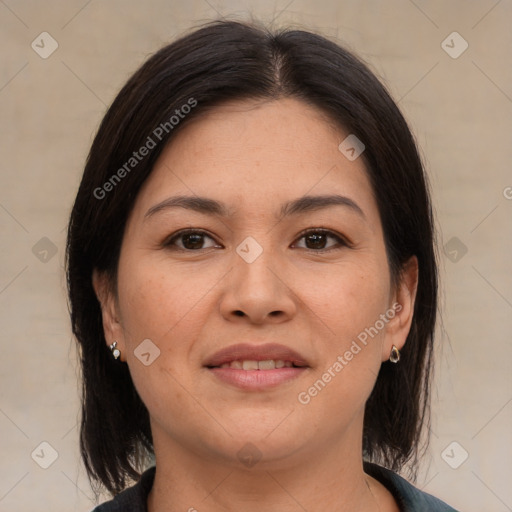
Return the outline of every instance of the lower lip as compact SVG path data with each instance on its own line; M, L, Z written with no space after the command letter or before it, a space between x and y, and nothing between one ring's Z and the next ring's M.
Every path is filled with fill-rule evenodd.
M218 378L224 382L245 390L262 390L279 386L279 385L292 380L296 378L306 370L306 367L284 367L284 368L269 370L243 370L231 368L210 368L209 370Z

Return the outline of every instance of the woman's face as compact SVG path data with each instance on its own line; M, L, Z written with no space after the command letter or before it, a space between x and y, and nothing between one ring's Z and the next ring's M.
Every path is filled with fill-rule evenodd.
M410 265L399 288L392 288L380 218L362 158L348 159L337 147L350 134L334 127L319 111L293 98L267 102L234 102L215 109L183 128L163 152L136 200L126 228L119 261L117 296L107 294L103 280L95 276L95 287L102 301L107 343L117 342L137 389L150 414L155 449L184 450L207 459L249 465L255 462L284 466L326 450L359 451L364 407L383 361L388 359L393 343L401 349L409 329L416 277L415 265Z

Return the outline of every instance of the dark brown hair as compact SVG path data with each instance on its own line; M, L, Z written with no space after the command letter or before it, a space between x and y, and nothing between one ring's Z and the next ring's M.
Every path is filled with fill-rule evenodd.
M105 342L100 306L92 286L93 269L106 272L115 284L120 250L126 222L140 188L149 175L158 156L176 132L206 109L233 99L272 99L294 97L318 108L365 144L364 158L381 217L391 275L397 281L404 263L414 254L419 260L419 280L412 326L398 364L383 363L372 393L366 405L363 438L364 457L398 471L407 463L414 469L417 458L422 426L429 421L429 394L433 337L437 308L437 273L432 214L426 179L413 137L396 104L368 67L347 50L319 35L300 30L273 31L253 25L229 21L217 21L202 27L166 46L149 58L124 86L105 115L92 145L70 219L67 243L67 272L72 328L80 347L83 387L80 447L85 466L91 479L102 484L113 494L126 487L128 477L137 479L153 450L148 411L135 390L127 365L114 360ZM152 146L144 157L130 160L144 146ZM170 120L180 114L178 123Z

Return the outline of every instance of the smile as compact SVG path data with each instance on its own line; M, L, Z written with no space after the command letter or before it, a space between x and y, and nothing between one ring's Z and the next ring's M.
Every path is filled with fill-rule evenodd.
M273 388L290 381L296 378L309 368L306 358L290 347L278 344L250 344L245 343L228 346L218 351L204 361L204 366L214 378L216 383L227 384L232 387L246 391L262 391Z
M221 368L231 368L239 370L272 370L284 368L301 367L301 365L296 365L291 361L275 360L271 359L269 360L258 361L254 360L242 360L244 361L237 360L230 362L226 362L219 366Z

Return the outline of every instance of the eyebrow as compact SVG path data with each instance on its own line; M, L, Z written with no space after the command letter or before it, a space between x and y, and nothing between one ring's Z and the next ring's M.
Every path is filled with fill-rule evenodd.
M332 195L304 196L299 198L285 203L281 206L279 218L315 211L325 208L335 206L343 206L350 209L364 219L366 219L364 212L355 201L346 196L331 194ZM223 203L206 197L180 195L168 198L150 208L143 217L146 219L162 211L174 208L183 208L205 214L223 217L228 217L229 213L228 209Z

